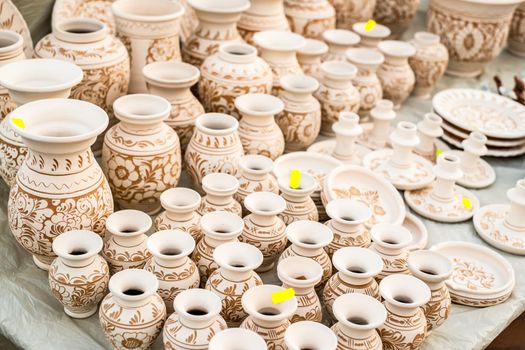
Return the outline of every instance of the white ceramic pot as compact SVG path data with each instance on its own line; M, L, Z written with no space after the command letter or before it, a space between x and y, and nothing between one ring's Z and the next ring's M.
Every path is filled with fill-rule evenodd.
M283 176L278 179L278 181L281 197L285 199L286 203L286 208L279 216L283 221L287 225L300 220L305 220L318 221L319 217L317 208L311 196L318 186L318 181L312 176L305 173L301 175L299 186L298 188L294 188L290 187L290 176Z
M373 13L376 5L376 0L329 0L335 9L337 22L336 21L337 28L352 30L352 25L358 22L367 21L373 17Z
M238 190L239 186L239 182L236 177L228 174L218 173L212 173L205 176L202 181L202 187L207 196L204 196L198 209L198 213L201 215L211 212L218 211L224 211L232 213L242 217L242 208L240 203L236 201L233 197Z
M358 45L360 41L360 36L351 31L344 29L332 29L324 32L322 37L328 46L329 50L327 54L323 56L323 61L346 61L345 52L349 49Z
M300 321L289 326L285 333L285 344L289 350L315 349L334 350L337 348L338 342L334 333L327 327L319 322L309 321Z
M289 24L284 12L283 0L251 0L249 9L243 12L239 21L237 24L237 28L240 34L247 43L253 45L253 35L258 32L268 30L278 30L289 31Z
M335 29L336 21L336 14L334 9L328 0L284 0L284 10L292 31L301 35L306 38L321 39L323 33L327 30Z
M410 25L417 12L419 6L420 0L381 0L376 3L375 11L374 9L373 17L377 22L387 26L391 31L391 38L399 38Z
M383 271L375 278L379 281L389 275L394 274L408 274L407 258L409 252L408 247L412 241L412 235L408 229L400 225L385 223L380 223L373 226L371 230L371 234L373 242L370 249L378 254L383 259Z
M256 333L248 329L234 328L226 329L214 335L209 344L208 350L267 350L267 345L263 338Z
M23 39L21 35L13 31L7 30L0 30L0 40L2 44L0 48L0 67L1 67L8 63L20 60L25 59L25 55L23 49ZM10 112L16 108L16 104L12 100L7 90L0 86L0 121L4 119Z
M365 19L361 22L356 23L352 25L352 30L356 33L361 37L361 41L359 43L358 47L370 48L375 49L379 43L387 38L391 35L391 31L388 27L378 23L370 30L366 24L371 17Z
M298 50L296 55L302 70L303 70L304 74L311 76L319 80L321 76L320 66L321 66L323 56L328 52L328 45L323 42L324 41L313 39L306 39L304 46Z
M525 57L525 3L521 3L515 11L513 17L510 29L507 48L511 53L520 57Z

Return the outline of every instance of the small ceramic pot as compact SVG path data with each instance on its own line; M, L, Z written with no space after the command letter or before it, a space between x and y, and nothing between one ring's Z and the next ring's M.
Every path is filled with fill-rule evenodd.
M145 93L147 90L142 70L145 65L153 62L164 61L181 60L181 55L179 42L180 22L185 12L184 8L181 4L167 0L159 0L153 7L148 0L117 0L112 5L118 36L127 48L130 59L130 73L129 93Z
M436 161L436 143L437 139L443 135L443 130L441 126L443 121L441 117L434 113L426 113L423 118L417 125L418 129L418 135L420 142L414 150L415 153L435 163Z
M353 86L352 81L357 75L357 68L353 65L347 62L331 61L327 61L322 64L321 68L323 76L319 89L314 93L314 97L316 97L321 105L322 117L321 134L328 136L334 136L332 128L333 123L337 122L340 113L344 111L357 113L360 108L360 92Z
M259 154L270 158L274 160L284 153L284 135L275 121L274 116L282 112L284 108L284 103L278 98L272 95L256 93L251 93L240 96L235 99L235 105L242 116L242 118L239 123L239 136L246 154Z
M329 0L335 9L336 13L336 22L337 28L346 29L351 30L353 25L358 22L367 21L373 17L373 13L376 5L376 0Z
M152 273L139 269L130 269L119 272L110 278L109 285L110 292L102 301L99 312L99 318L102 329L114 349L122 350L129 349L145 350L150 349L161 331L166 318L166 309L163 300L156 291L158 287L158 281Z
M434 88L445 72L449 60L447 48L441 43L438 35L426 32L417 32L411 42L416 49L416 54L409 58L409 63L416 77L416 84L413 92L414 96L422 98L429 98Z
M238 190L239 186L239 182L233 175L218 173L213 173L205 176L202 181L203 188L206 194L203 198L197 211L201 215L211 212L218 211L224 211L232 213L242 217L242 208L239 202L236 201L233 196Z
M279 97L284 103L284 110L276 116L275 119L281 130L285 141L285 151L290 152L303 150L314 142L320 132L321 124L321 108L320 104L312 94L319 88L319 84L316 79L303 75L286 75L281 78L280 83L283 90L279 93Z
M237 24L237 29L244 40L249 44L254 45L253 39L253 35L258 32L272 29L276 30L289 31L289 24L284 12L283 0L250 0L250 8L243 12L239 21Z
M422 308L430 299L431 294L428 286L420 280L410 275L397 274L386 277L380 284L380 292L384 301L383 303L387 311L387 317L385 323L378 327L378 332L382 340L384 349L418 349L426 338L427 334L427 322Z
M300 321L289 326L285 333L285 344L289 350L315 349L334 350L337 348L338 342L337 338L333 332L327 327L319 322L307 321Z
M323 300L329 315L334 318L334 310L333 305L335 301L339 296L352 293L359 293L368 295L376 299L380 299L378 284L374 278L381 272L383 265L381 257L368 249L356 247L344 247L337 251L334 255L332 260L334 265L338 272L328 280L323 291Z
M222 244L230 242L236 242L244 227L244 222L240 217L234 214L222 211L215 211L204 215L201 219L201 227L204 236L198 243L191 259L197 264L200 276L200 286L204 287L208 278L219 266L214 260L213 255L215 249Z
M323 33L327 30L335 29L336 22L335 11L333 7L328 0L284 0L284 10L292 31L301 35L306 38L321 39Z
M154 95L162 97L169 101L171 105L171 111L170 115L164 122L175 130L180 140L182 152L185 151L193 133L195 124L195 119L206 112L198 100L192 93L190 88L196 84L200 76L200 72L198 68L185 63L172 61L173 62L154 62L147 65L143 68L143 74L145 79L148 92Z
M21 35L13 31L7 30L0 30L0 40L2 43L0 46L0 67L12 62L25 59L25 55L23 49L23 39ZM16 108L16 104L12 100L7 90L0 86L0 121L4 119L10 112Z
M179 293L174 302L175 311L166 321L163 331L163 341L165 349L190 350L207 350L210 340L214 335L227 328L225 321L220 315L221 307L221 302L218 296L207 290L199 289L188 289Z
M167 311L170 315L173 311L173 302L175 298L181 291L192 288L198 288L200 281L199 274L196 264L188 257L193 251L195 247L195 241L189 234L178 230L161 230L151 235L147 240L147 247L152 256L145 264L144 269L154 274L159 283L158 293L165 302Z
M513 54L519 57L525 57L525 4L521 3L515 11L513 16L508 39L508 43L507 50Z
M238 160L244 153L243 147L237 131L239 123L234 117L224 114L210 113L199 116L195 122L196 128L186 150L184 158L188 174L195 189L202 193L201 182L206 175L213 173L224 173L236 176L239 172L238 167Z
M263 284L262 280L254 270L259 267L263 260L262 253L255 247L245 243L237 242L229 242L218 246L213 253L213 257L219 268L210 275L206 284L206 288L221 298L222 304L221 315L225 320L229 327L238 327L243 320L247 317L247 313L243 309L241 303L241 298L245 291L255 286Z
M239 44L224 44L219 47L218 52L206 58L200 69L202 73L199 84L199 95L204 106L208 112L215 112L229 114L240 120L240 115L234 103L235 99L242 95L250 93L263 93L267 94L271 93L273 80L271 67L261 58L257 57L257 49L250 45L238 43Z
M253 331L247 329L235 328L226 329L214 335L209 343L208 350L267 350L267 345L263 338Z
M337 337L338 345L338 349L345 350L383 350L382 341L376 329L385 323L387 315L385 307L376 299L366 295L357 293L352 293L343 295L337 298L333 306L335 317L338 322L331 328Z
M391 274L408 274L407 258L409 252L408 247L412 241L412 235L408 229L400 225L385 223L380 223L373 226L370 233L372 237L373 243L369 248L383 258L383 271L375 278L379 281Z
M453 270L452 264L448 258L439 253L427 250L421 250L419 251L414 251L410 253L407 262L411 274L425 282L430 289L431 293L430 300L422 306L427 322L427 331L429 332L443 324L449 315L451 306L451 299L450 294L445 282L451 275Z
M415 55L416 51L415 47L411 44L405 42L392 40L387 40L379 43L378 48L385 57L385 62L379 68L377 73L382 85L384 98L391 100L394 104L394 108L399 109L401 105L411 93L415 85L415 76L413 71L408 62L408 58Z
M333 30L328 30L323 33L323 40L328 44L329 50L327 54L323 57L323 61L346 61L345 53L349 48L355 47L359 44L360 38L357 34L345 29L331 29Z
M201 197L197 192L188 188L177 187L169 189L163 192L160 197L161 206L166 210L161 213L155 218L154 223L156 231L165 230L180 230L190 234L196 243L201 239L202 235L200 227L200 220L201 216L197 211L201 203Z
M264 272L272 269L278 256L283 252L286 246L287 240L285 232L285 223L277 216L284 211L286 207L286 203L284 199L275 193L269 192L254 192L246 197L244 204L247 210L251 213L244 218L244 228L239 239L242 242L249 243L260 249L263 254L264 259L262 265L255 271L260 272Z
M392 38L399 38L410 25L410 23L415 16L416 15L420 0L383 0L381 1L377 1L373 16L373 17L377 22L387 26L392 32L390 36Z
M51 265L49 271L49 285L54 296L64 307L64 312L72 318L86 318L96 313L98 305L107 292L109 277L108 263L99 255L103 245L103 239L92 231L77 230L67 232L57 237L53 242L53 252L58 256Z
M278 182L281 196L286 202L286 208L279 216L283 221L287 225L300 220L305 220L318 221L319 217L316 206L311 196L318 186L318 183L313 176L303 173L301 175L299 187L295 188L290 187L290 176L279 177Z
M102 168L109 181L113 196L121 208L128 208L140 210L150 214L158 213L161 209L160 196L163 191L177 185L181 171L181 153L179 141L177 134L173 129L163 122L170 114L171 106L169 102L163 98L157 96L145 94L136 94L119 97L114 104L115 115L121 121L107 131L102 153Z
M322 58L328 51L328 45L323 42L324 41L313 39L305 39L305 45L298 50L296 54L299 63L305 75L311 76L317 79L321 79L321 68Z
M289 318L293 315L297 308L298 303L295 297L277 304L272 301L272 293L284 291L284 288L273 285L263 285L250 288L242 297L242 307L249 316L243 321L240 327L251 330L259 334L266 342L269 349L285 349L284 336L285 332L291 324Z
M359 35L361 39L358 46L360 47L367 48L376 49L379 43L380 42L386 39L391 35L391 31L388 27L378 23L370 30L367 25L367 21L372 17L370 17L361 22L359 22L352 25L352 30Z

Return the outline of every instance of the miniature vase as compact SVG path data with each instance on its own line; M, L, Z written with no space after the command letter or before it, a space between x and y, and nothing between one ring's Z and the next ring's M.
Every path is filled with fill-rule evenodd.
M416 15L420 0L385 0L381 1L377 1L373 16L373 17L377 22L387 26L392 32L390 37L395 38L399 38L410 25L412 20Z
M104 142L101 165L112 189L113 196L121 208L128 208L140 210L150 214L158 213L161 209L160 196L163 191L177 185L181 172L181 153L179 141L177 134L173 129L163 122L170 114L171 105L166 99L157 96L146 94L133 94L118 98L114 104L114 112L120 122L108 130Z
M239 125L237 120L233 117L225 114L213 113L206 113L197 118L195 122L195 130L186 150L184 160L188 174L195 189L202 193L201 183L206 175L213 173L225 173L235 176L239 173L238 166L238 160L244 153L243 147L237 131Z
M394 105L392 101L383 99L378 101L375 107L370 112L370 116L372 120L372 129L367 133L362 133L358 139L358 142L371 149L381 149L386 147L387 142L391 129L390 123L396 118L396 113L394 110Z
M347 62L331 61L327 61L322 64L321 68L323 76L319 89L314 93L314 97L316 97L321 105L322 117L321 134L328 136L334 136L332 125L338 120L339 114L344 111L358 113L360 106L360 93L353 85L351 80L355 78L357 74L357 68L353 65Z
M240 18L242 13L250 7L250 2L247 0L237 0L233 1L223 0L188 0L189 5L193 8L198 18L199 24L192 34L186 41L183 47L182 54L183 61L193 65L199 67L208 56L215 53L221 45L228 44L238 44L243 42L243 41L237 30L236 25Z
M426 113L423 118L417 125L418 131L418 135L420 142L414 150L415 153L435 163L436 159L436 140L444 134L443 130L441 126L443 121L441 117L434 113Z
M192 259L198 266L200 277L200 286L204 287L208 278L219 266L213 259L213 255L215 248L225 243L232 242L236 242L244 227L244 221L237 215L222 211L215 211L204 215L201 219L201 228L203 232L203 238L199 241L193 254Z
M430 299L431 294L428 286L420 280L410 275L397 274L386 277L381 282L379 287L383 302L387 312L387 317L385 323L377 328L385 349L417 349L420 347L427 335L427 324L423 310L421 306L425 305Z
M331 328L337 337L338 345L338 349L345 350L383 350L382 341L376 329L385 323L387 315L385 307L378 300L367 295L356 293L352 293L343 295L337 298L333 306L335 317L338 322Z
M83 80L72 89L70 97L90 102L103 108L108 114L110 127L115 124L112 105L117 98L127 94L130 77L130 63L128 53L123 43L108 32L107 26L98 20L84 18L66 19L53 28L53 32L42 38L35 46L34 58L54 58L69 61L83 69ZM95 155L100 155L105 134L101 134L92 148Z
M321 65L323 56L328 52L328 46L323 41L314 39L305 39L305 45L298 50L296 54L299 63L305 75L311 76L319 80L321 77Z
M138 269L143 268L146 262L152 256L147 247L147 238L146 234L150 229L152 225L152 219L146 214L137 210L127 209L129 210L121 210L114 213L109 216L106 222L106 229L109 236L104 244L102 255L108 263L112 275L122 270L129 269Z
M197 211L201 203L201 197L197 192L188 188L179 187L169 189L163 192L160 197L161 206L166 210L155 217L154 224L156 231L165 230L179 230L187 233L191 235L193 239L197 242L202 238L202 233L200 227L200 220L201 216Z
M378 284L374 278L381 272L383 265L381 257L372 251L368 249L357 247L343 247L334 254L332 261L338 272L328 280L323 291L323 298L324 304L329 315L334 319L334 312L333 305L336 299L342 295L353 293L365 294L374 298L380 300Z
M112 5L118 36L127 48L130 60L130 72L129 93L146 93L147 89L142 70L144 66L150 63L160 61L180 61L181 55L179 42L180 26L181 19L185 12L184 7L177 2L166 0L158 0L154 6L147 0L116 0Z
M195 125L195 119L206 112L199 101L192 93L190 88L198 82L200 76L200 72L198 68L182 62L170 61L172 62L154 62L147 65L143 68L143 72L145 79L148 92L154 95L162 97L169 101L171 105L171 112L168 118L164 122L176 131L180 141L182 152L185 151L193 133Z
M323 33L327 30L335 29L336 21L336 15L333 7L328 0L284 0L284 11L290 25L290 29L294 32L301 35L306 38L321 39Z
M509 33L507 50L511 53L519 57L525 57L525 39L523 35L525 32L525 4L521 3L516 9L513 15Z
M355 47L359 44L360 38L357 34L354 33L349 30L341 29L332 29L324 32L323 35L323 40L325 41L329 48L328 52L323 56L323 62L330 61L346 61L345 52L349 49Z
M292 350L313 349L336 350L338 341L334 333L326 326L318 322L310 321L300 321L290 325L285 332L285 338L284 338L287 349Z
M193 251L195 247L195 241L188 233L177 230L163 230L153 233L147 240L147 247L152 256L146 262L143 269L153 273L159 282L158 293L161 296L165 303L167 311L170 314L174 311L173 304L175 297L184 290L199 287L200 279L196 264L188 257Z
M251 330L259 334L266 342L269 349L285 349L284 336L286 330L291 324L289 319L294 313L297 308L297 298L293 297L277 304L272 301L272 293L284 291L284 288L273 285L261 285L251 288L245 292L242 298L242 305L245 312L249 315L242 323L240 327Z
M286 207L286 203L284 199L275 193L269 192L254 192L246 197L244 204L246 208L251 214L244 217L244 228L239 239L242 242L248 243L255 246L262 252L264 259L262 265L255 271L260 272L264 272L272 269L278 256L284 251L287 241L285 230L286 225L278 215L284 211Z
M243 320L247 317L247 313L243 309L241 303L242 295L249 289L255 286L263 284L262 280L254 270L259 267L263 260L262 253L255 247L245 243L237 242L229 242L221 245L215 249L213 256L215 263L220 267L210 275L206 284L206 288L219 296L222 302L221 316L224 318L229 327L238 327Z
M411 42L416 49L416 54L409 58L409 63L415 75L416 80L413 95L422 98L429 98L434 88L445 72L448 62L449 57L447 48L441 43L438 35L427 32L417 32Z
M263 338L256 333L248 329L234 328L230 328L221 331L213 336L209 344L208 350L267 350L267 345Z
M318 183L313 176L303 173L301 176L299 186L298 188L292 188L290 185L290 176L283 176L278 179L278 183L281 196L286 201L286 207L284 211L278 215L287 226L295 221L304 220L318 221L319 217L316 205L310 195L316 190Z
M210 112L225 113L240 119L240 115L234 103L235 99L242 95L250 93L263 93L267 94L271 93L273 80L271 67L263 59L257 56L257 49L250 45L238 43L240 44L225 44L220 46L217 53L207 57L201 67L201 76L199 84L199 95L206 111Z
M383 98L391 100L394 104L394 108L399 109L401 105L411 93L415 85L415 76L412 69L408 63L408 59L416 54L416 48L412 44L400 41L390 40L379 42L378 48L385 57L385 61L378 69L377 74L381 82L383 90Z
M284 105L283 111L274 118L281 130L285 141L285 151L288 152L303 150L312 144L319 134L321 126L321 107L319 101L311 95L319 88L319 84L316 79L303 75L286 75L281 78L280 82L282 89L278 96L283 101Z
M388 223L378 223L373 226L370 233L372 237L373 243L370 247L370 249L378 254L383 259L383 271L375 278L379 281L391 274L408 274L407 258L409 252L408 247L412 241L412 235L409 230L402 226Z
M352 30L359 35L361 39L358 46L363 48L367 48L376 49L379 43L387 38L392 34L389 28L377 22L371 30L368 25L367 27L368 18L360 22L353 24Z
M289 24L284 12L283 0L250 0L250 8L243 12L239 21L237 24L237 29L244 40L251 45L254 45L253 39L253 35L258 32L268 30L276 30L289 31Z
M239 181L232 175L220 173L213 173L205 176L202 181L203 190L206 194L203 198L197 211L201 215L211 212L218 211L224 211L232 213L242 217L242 208L240 203L235 200L233 196L237 193L239 186Z
M330 0L330 2L333 6L336 12L336 24L337 28L352 30L353 24L364 21L368 21L369 19L374 18L373 15L377 0Z
M119 272L110 278L109 285L110 293L104 298L100 306L99 318L102 329L115 350L122 350L131 349L146 350L151 348L161 331L166 318L166 309L163 300L156 291L158 287L158 281L152 273L139 269L130 269Z
M282 287L286 289L293 288L298 305L296 310L289 320L293 323L308 320L318 322L322 322L322 310L320 300L315 291L315 287L322 279L323 269L319 263L309 258L297 256L291 256L280 261L277 267L277 274L282 283Z
M74 318L86 318L96 313L98 305L107 292L109 277L108 263L99 255L103 245L103 239L94 232L82 230L74 230L62 234L53 241L53 252L58 256L51 265L49 271L49 285L54 296L64 307L64 312Z
M24 145L28 148L27 156L24 160L16 176L16 181L10 191L7 212L9 227L16 240L31 254L36 265L42 269L47 269L56 256L52 250L52 242L61 233L74 230L88 230L103 236L106 219L113 211L113 201L108 183L94 157L90 148L98 136L108 125L108 115L100 108L88 102L70 99L56 99L34 101L19 107L6 118L10 124L10 128L20 136ZM13 122L16 118L24 120L24 129Z
M13 31L7 30L0 30L0 40L2 44L0 48L0 67L1 67L9 63L25 59L25 55L23 49L23 39L21 35ZM16 104L12 100L7 90L0 86L0 121L4 119L10 112L16 108Z

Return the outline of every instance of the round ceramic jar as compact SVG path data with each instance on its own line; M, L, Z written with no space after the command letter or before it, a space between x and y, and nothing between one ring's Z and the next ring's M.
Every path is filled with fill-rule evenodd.
M23 49L23 39L21 35L13 31L7 30L0 30L0 67L14 61L25 59L25 55ZM10 112L16 108L16 104L11 99L6 89L0 86L0 121L4 119Z
M202 236L200 225L200 220L201 216L197 211L201 203L201 196L195 191L188 188L178 187L169 189L163 192L160 197L161 206L166 210L159 214L155 219L154 223L156 231L165 230L178 230L189 233L197 243Z
M368 19L366 19L361 22L356 23L352 26L352 30L356 33L361 37L358 47L360 47L376 49L378 44L389 37L391 33L390 29L388 27L378 23L371 29L368 28L367 23Z
M318 186L318 182L313 176L303 172L301 175L299 186L297 188L291 187L290 180L290 176L283 176L278 178L278 183L281 197L286 201L286 208L279 216L287 226L288 225L296 221L305 220L318 221L319 217L316 205L311 196Z
M355 33L349 30L343 29L335 29L331 30L328 30L323 33L323 39L327 44L329 48L329 52L323 56L323 61L346 61L345 52L349 49L358 45L360 41L360 37Z
M373 15L377 0L330 0L330 2L333 6L336 12L336 27L338 28L351 30L353 25L356 23L368 20L374 18Z
M237 28L240 34L247 43L253 45L253 35L258 32L273 29L287 31L289 30L289 24L284 12L283 0L250 0L250 8L242 13L241 18L237 24Z
M239 182L236 177L228 174L220 173L212 173L205 176L202 180L202 188L206 194L202 199L201 204L197 210L200 215L216 211L223 211L232 213L242 217L242 209L241 204L234 199L234 196L237 192L239 188Z
M416 14L420 1L421 0L380 0L376 2L376 6L374 12L373 17L377 22L387 26L391 31L391 38L399 38L408 27L409 27L410 23Z
M284 0L284 10L292 31L301 35L306 38L321 39L322 35L326 30L335 29L336 20L335 15L335 10L328 0Z

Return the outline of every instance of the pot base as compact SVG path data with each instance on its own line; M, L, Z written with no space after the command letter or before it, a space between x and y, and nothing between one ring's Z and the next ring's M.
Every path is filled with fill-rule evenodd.
M455 69L450 66L449 66L445 72L445 74L453 77L466 78L474 78L482 74L483 72L483 68L481 68L473 70L468 70L466 69L464 70L458 67Z
M520 57L525 58L525 46L516 47L518 46L509 43L509 46L507 47L507 51L513 55Z
M33 255L33 260L36 266L41 269L47 271L49 270L50 266L50 265L43 262L39 260L38 259L37 257Z
M88 318L97 312L97 306L94 307L94 308L86 312L81 313L77 313L67 309L68 308L64 308L64 312L69 316L73 318L80 319Z

